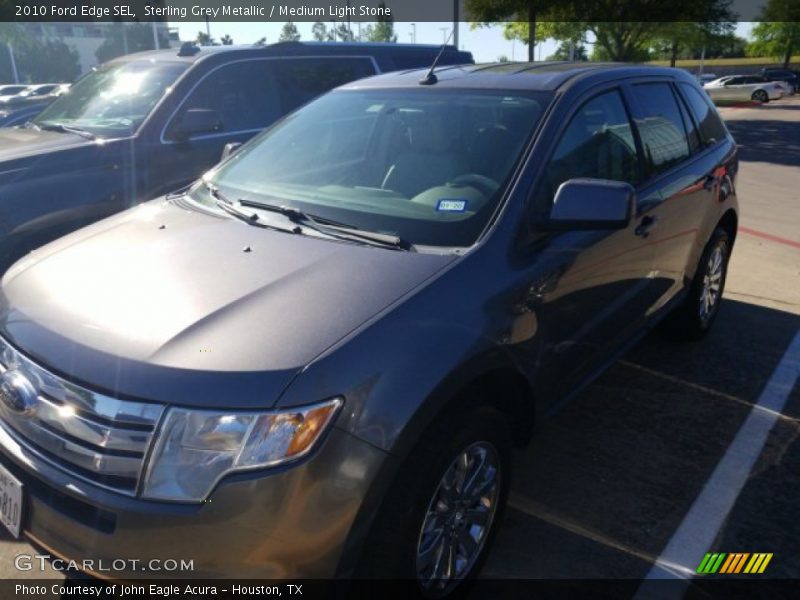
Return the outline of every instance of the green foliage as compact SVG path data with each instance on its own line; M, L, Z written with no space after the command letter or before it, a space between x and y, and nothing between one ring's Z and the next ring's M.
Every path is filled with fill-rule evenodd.
M767 56L778 59L783 63L784 67L788 67L792 54L800 48L800 22L761 22L754 27L752 34L754 39L747 47L747 56Z
M150 24L131 23L121 24L112 27L108 36L94 53L98 63L102 63L125 54L155 49L152 28ZM169 38L159 30L159 45L163 48L169 47Z
M60 40L55 39L40 41L39 39L24 35L14 24L4 22L0 28L0 82L13 82L13 72L6 43L12 44L18 74L21 82L27 83L72 82L80 75L80 60L77 51Z
M570 60L570 53L573 61L585 61L589 60L586 46L580 43L574 44L568 41L560 43L555 53L547 57L547 60L554 60L565 61ZM573 48L572 53L570 51L572 45Z
M295 42L301 40L301 35L295 25L292 21L289 21L283 25L279 39L279 42Z
M397 36L394 31L393 17L389 16L379 16L375 26L367 26L366 39L373 42L397 42ZM386 6L384 2L379 3L379 8L385 8Z
M227 34L225 34L220 40L222 45L233 45L234 41L232 37Z
M326 26L323 22L315 22L312 27L312 38L316 41L322 42L323 41L330 41L331 38Z
M349 42L355 41L355 35L346 23L340 23L336 29L336 38L338 41Z

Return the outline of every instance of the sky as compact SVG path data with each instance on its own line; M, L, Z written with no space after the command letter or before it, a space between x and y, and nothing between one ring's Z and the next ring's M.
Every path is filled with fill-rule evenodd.
M459 27L459 46L473 53L476 62L487 62L496 61L502 55L511 60L527 60L527 47L522 43L509 41L504 38L502 27L498 26L471 30L469 23L461 23ZM217 22L210 24L211 35L217 40L226 34L230 35L236 44L250 44L265 36L268 43L277 43L283 23L251 23ZM414 24L401 22L395 24L395 31L398 37L398 42L413 42L416 35L416 43L441 44L451 32L452 23L427 22ZM205 31L206 22L182 22L168 24L178 28L181 40L194 40L199 31ZM554 40L548 40L536 47L536 59L543 59L554 53L558 45ZM296 25L304 40L312 40L311 29L313 23L297 21ZM753 24L744 22L737 25L737 35L747 38ZM351 28L357 33L358 24L352 23Z

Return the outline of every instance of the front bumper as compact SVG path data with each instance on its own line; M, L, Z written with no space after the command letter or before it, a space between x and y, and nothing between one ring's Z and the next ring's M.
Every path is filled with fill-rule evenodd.
M336 577L354 522L362 509L370 487L387 455L345 432L334 428L317 451L304 462L269 471L235 474L225 478L204 504L194 505L157 502L124 496L78 480L19 444L0 425L0 462L24 483L22 534L38 547L62 559L73 561L90 575L112 579L179 578L299 579ZM173 561L192 561L192 569L164 571ZM79 565L97 565L104 571Z

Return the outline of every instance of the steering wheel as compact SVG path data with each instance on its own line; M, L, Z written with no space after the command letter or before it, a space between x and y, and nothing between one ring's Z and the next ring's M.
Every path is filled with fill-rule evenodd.
M467 186L475 188L488 198L494 195L501 185L491 178L474 173L464 175L457 177L448 183L452 185Z

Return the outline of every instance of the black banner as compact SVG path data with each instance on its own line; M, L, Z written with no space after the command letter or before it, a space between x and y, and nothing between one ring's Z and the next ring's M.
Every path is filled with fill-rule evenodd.
M544 0L372 0L313 0L266 2L251 0L18 0L0 0L0 21L39 22L52 21L75 22L140 22L159 21L182 22L327 22L331 21L372 22L391 19L395 22L445 22L528 21L531 14L539 21L558 21L653 22L726 20L739 21L769 20L774 21L800 21L800 1L777 0L561 0L556 3Z

